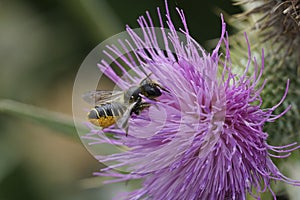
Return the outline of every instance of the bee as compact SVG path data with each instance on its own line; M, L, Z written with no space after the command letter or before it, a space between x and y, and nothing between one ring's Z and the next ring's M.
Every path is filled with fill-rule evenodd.
M93 124L102 128L106 128L114 124L116 124L118 128L124 129L126 132L126 137L128 134L128 121L130 117L134 114L138 115L145 109L149 108L151 104L144 101L143 97L156 101L156 98L162 95L162 91L169 92L169 91L156 82L153 81L148 77L152 74L149 74L146 78L141 81L139 85L130 87L127 91L111 91L99 90L93 91L86 93L83 97L84 100L91 104L96 105L94 108L92 108L88 114L88 120Z

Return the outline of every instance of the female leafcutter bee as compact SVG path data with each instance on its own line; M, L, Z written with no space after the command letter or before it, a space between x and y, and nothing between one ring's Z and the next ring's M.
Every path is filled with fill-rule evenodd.
M88 114L88 120L93 124L100 127L105 128L110 126L116 124L118 128L124 129L126 132L126 137L128 133L128 122L129 118L133 113L138 115L146 108L150 107L150 103L143 101L143 97L153 100L162 95L162 90L169 93L170 92L157 83L151 80L148 75L138 86L134 86L125 91L107 91L101 90L93 91L86 93L83 97L84 100L91 104L96 105Z

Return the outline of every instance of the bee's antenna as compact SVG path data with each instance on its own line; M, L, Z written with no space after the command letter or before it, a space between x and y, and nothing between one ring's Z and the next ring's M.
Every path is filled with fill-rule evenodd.
M146 74L146 79L150 79L150 77L153 73L152 72L150 73L147 75Z
M151 80L150 77L152 74L152 72L147 75L146 76L141 82L142 83L148 79Z
M162 90L170 94L170 91L165 88L162 86L158 84L156 85Z
M147 78L149 75L148 76L145 70L141 65L139 68L144 74L144 76L145 74Z

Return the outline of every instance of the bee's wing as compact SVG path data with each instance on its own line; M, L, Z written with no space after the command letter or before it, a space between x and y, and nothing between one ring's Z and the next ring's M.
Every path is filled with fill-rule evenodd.
M109 103L110 102L117 101L121 99L122 99L124 92L122 91L111 91L101 90L98 90L94 91L90 91L84 94L82 97L86 102L92 105L99 104Z
M136 102L135 102L129 105L124 113L120 119L118 119L116 123L118 128L122 129L126 131L126 137L128 133L128 121L131 115L131 112L133 108L136 104Z

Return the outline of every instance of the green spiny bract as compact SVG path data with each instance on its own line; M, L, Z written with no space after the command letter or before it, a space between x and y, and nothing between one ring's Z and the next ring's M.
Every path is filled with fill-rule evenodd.
M242 5L244 12L231 18L231 24L241 32L247 31L249 37L251 42L252 50L253 54L261 52L261 48L265 50L265 71L263 79L267 79L267 83L262 94L264 101L263 107L268 108L280 101L285 89L284 84L290 79L289 91L286 99L282 106L275 111L274 114L280 113L286 109L291 105L291 109L283 116L281 120L276 121L265 126L265 131L270 134L269 140L271 144L279 144L283 145L296 140L300 143L300 132L299 128L300 116L300 42L300 0L282 0L274 1L260 0L245 1L235 0L237 5ZM231 37L231 43L233 47L232 54L233 64L240 58L240 49L247 45L243 42L243 34L239 33ZM251 33L248 32L251 28ZM240 60L238 62L244 62Z

